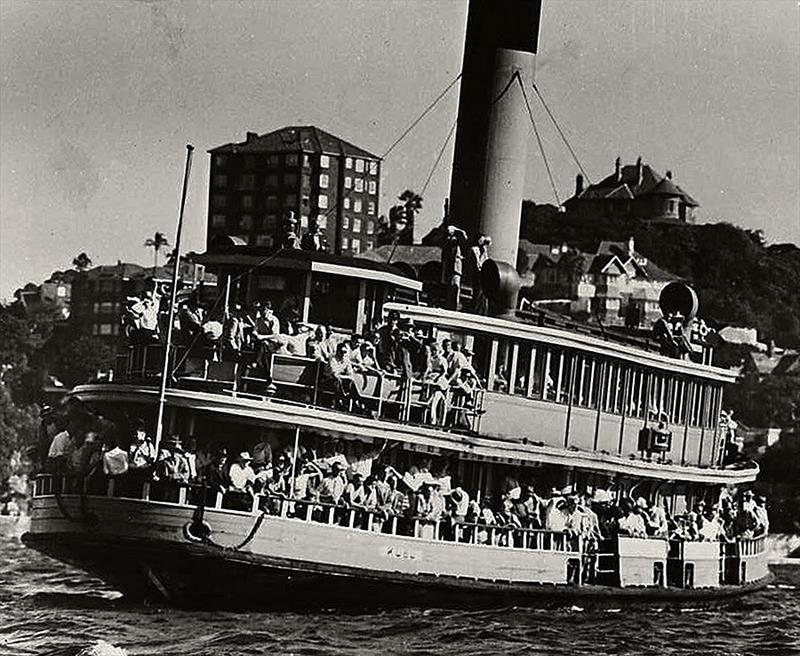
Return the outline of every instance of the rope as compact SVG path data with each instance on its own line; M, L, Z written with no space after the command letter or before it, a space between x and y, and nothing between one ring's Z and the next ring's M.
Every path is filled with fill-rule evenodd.
M261 526L266 516L269 514L266 506L254 523L246 537L240 543L233 545L225 545L218 543L211 538L211 528L209 524L204 521L205 503L207 487L203 486L202 500L197 506L192 521L186 528L188 532L187 539L199 541L205 545L226 551L239 551L250 543L254 538Z
M572 147L543 97L537 85L533 83L533 88L560 136L564 142L578 167L588 183L591 184L591 180L585 170Z
M455 120L445 140L427 177L419 195L423 197L425 193L434 173L440 162L447 146L454 132L458 122Z
M558 206L562 206L550 166L543 145L538 129L533 116L532 109L527 96L526 90L518 71L514 73L521 89L523 97L534 132L540 151L542 155L547 174Z
M408 127L390 146L381 157L381 159L385 159L392 151L416 126L436 105L460 79L464 73L460 72L437 97Z

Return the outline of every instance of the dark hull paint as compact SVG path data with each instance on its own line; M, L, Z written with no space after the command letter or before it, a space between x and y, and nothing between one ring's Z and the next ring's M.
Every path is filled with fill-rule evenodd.
M661 603L712 602L763 589L773 578L772 574L748 585L698 589L658 588L619 588L591 585L577 586L521 583L442 576L411 576L398 573L330 566L218 549L195 544L169 544L145 540L115 540L89 539L84 535L60 534L56 537L27 534L22 538L27 546L92 573L133 599L157 599L177 606L201 608L379 608L405 606L477 607L580 603L609 604L624 600Z

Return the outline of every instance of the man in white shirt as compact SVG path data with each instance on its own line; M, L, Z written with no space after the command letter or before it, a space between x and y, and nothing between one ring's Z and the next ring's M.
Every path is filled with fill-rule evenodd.
M231 466L229 472L229 476L231 484L229 488L233 491L248 492L252 490L255 479L255 473L250 465L251 459L249 452L241 452L236 460Z
M75 444L63 419L58 425L61 430L54 436L50 445L48 453L48 460L51 470L55 473L65 473L69 467L73 453L75 449Z
M147 434L143 423L137 427L135 435L135 441L131 444L129 452L129 464L131 469L143 469L154 465L156 458L155 446L153 442Z
M129 466L128 459L128 455L126 451L120 448L118 444L114 442L112 448L106 451L103 455L103 471L108 476L117 476L127 473Z

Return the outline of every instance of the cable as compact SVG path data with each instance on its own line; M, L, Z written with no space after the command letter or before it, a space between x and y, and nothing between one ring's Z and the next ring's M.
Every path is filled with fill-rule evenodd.
M440 162L447 146L454 133L457 123L457 119L453 124L441 148L420 192L419 196L424 196L425 193L434 173Z
M540 135L533 116L532 109L530 105L524 85L518 71L515 74L515 75L522 91L523 97L536 138L541 152L548 177L559 208L561 204L550 166L546 155Z
M460 72L458 75L439 95L408 127L385 152L381 157L381 159L385 159L392 151L416 126L435 106L460 79L463 73Z
M535 81L532 86L559 134L567 147L578 167L588 183L591 184L591 180L585 170L572 147L543 97Z

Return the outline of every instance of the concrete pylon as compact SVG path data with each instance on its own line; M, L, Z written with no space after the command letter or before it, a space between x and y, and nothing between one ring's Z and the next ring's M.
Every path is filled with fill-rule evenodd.
M483 195L479 212L477 231L490 236L493 241L489 253L492 258L516 266L522 205L526 172L528 143L530 137L531 125L520 81L528 90L532 88L535 55L529 52L499 48L496 52L492 89L493 103L491 107L488 128L484 174Z

